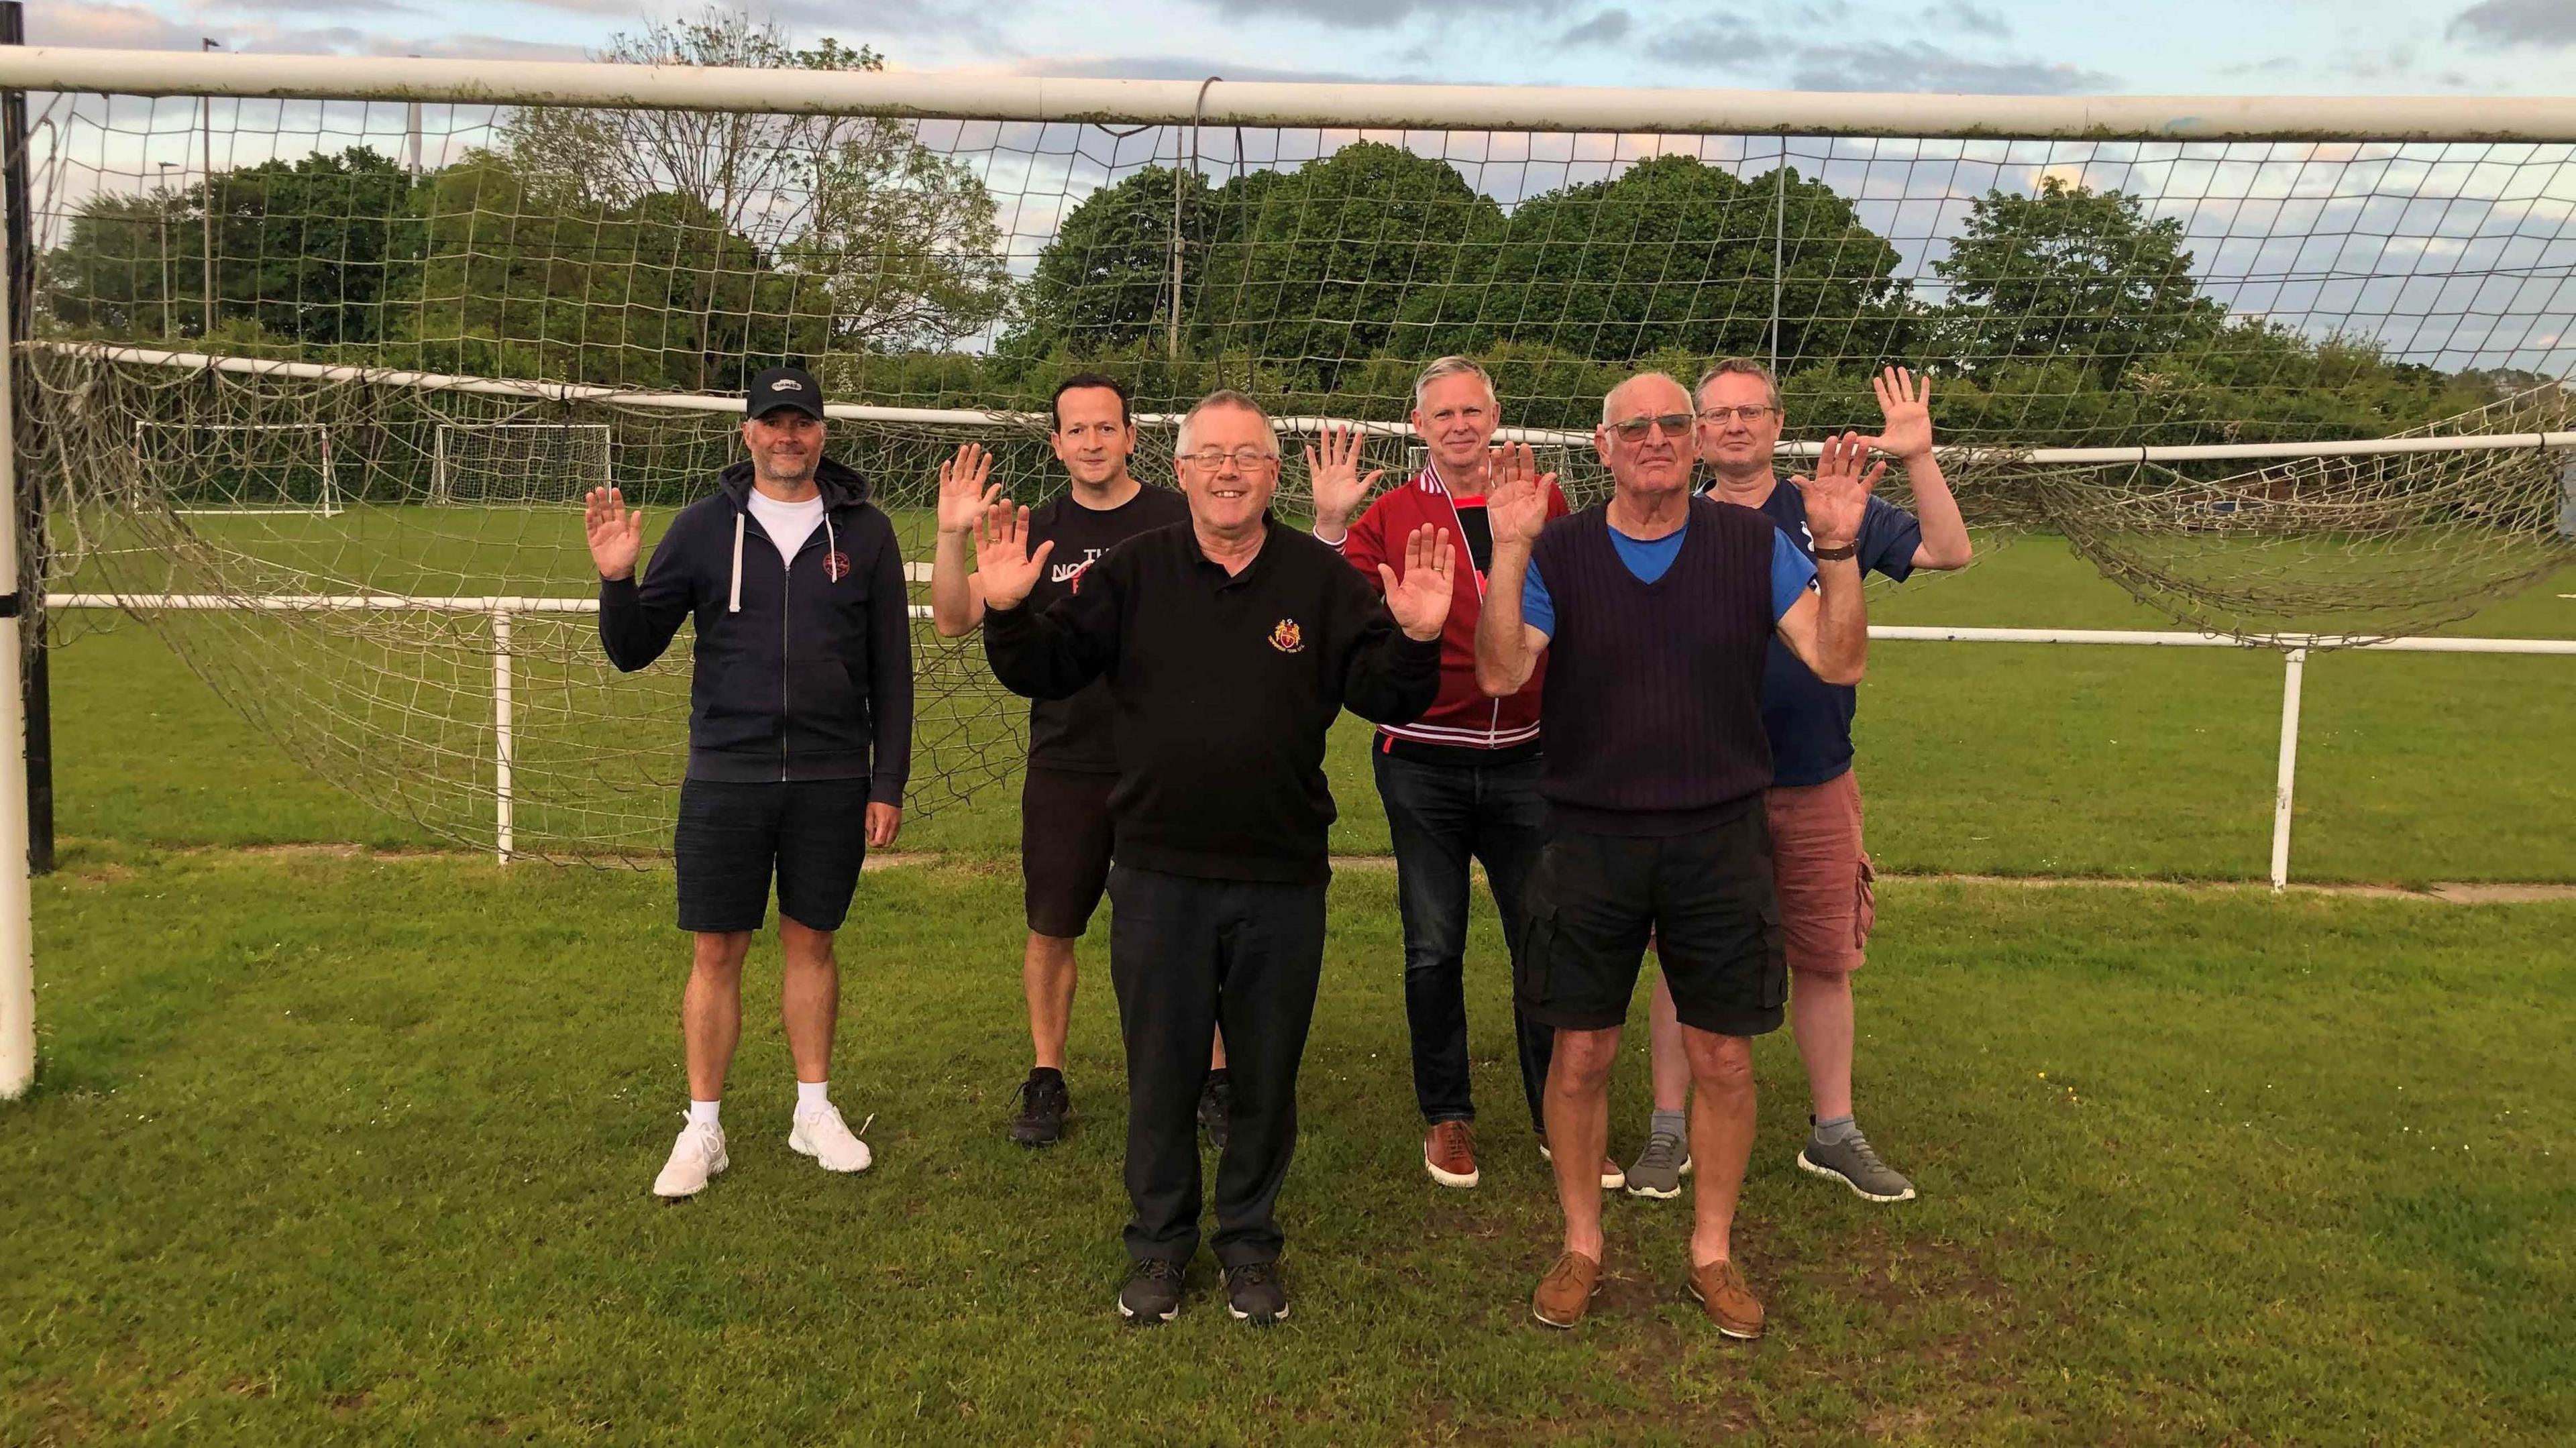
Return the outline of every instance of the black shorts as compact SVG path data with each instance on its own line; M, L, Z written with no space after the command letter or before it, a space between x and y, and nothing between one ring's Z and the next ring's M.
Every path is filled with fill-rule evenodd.
M1764 1034L1782 1025L1788 972L1761 795L1721 823L1694 833L1660 837L1610 836L1557 829L1544 848L1525 892L1526 926L1514 973L1518 1005L1534 1021L1563 1029L1602 1030L1625 1023L1650 932L1657 936L1661 963L1682 1023L1730 1037Z
M1027 925L1033 933L1059 938L1080 938L1103 896L1111 865L1113 834L1108 801L1118 777L1113 774L1078 773L1031 766L1023 788L1021 852Z
M675 839L679 928L694 932L753 932L764 924L774 871L781 916L815 930L836 931L844 921L864 862L869 779L743 783L687 779L682 785Z

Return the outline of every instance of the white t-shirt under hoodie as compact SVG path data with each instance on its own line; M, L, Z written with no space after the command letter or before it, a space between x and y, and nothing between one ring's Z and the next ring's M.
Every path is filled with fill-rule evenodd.
M820 493L801 502L786 502L774 499L755 486L749 494L747 504L751 516L756 519L777 548L784 562L790 563L808 538L823 523L825 505Z

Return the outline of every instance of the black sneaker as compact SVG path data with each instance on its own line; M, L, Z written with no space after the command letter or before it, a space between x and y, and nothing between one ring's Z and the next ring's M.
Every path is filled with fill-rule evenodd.
M1061 1072L1051 1068L1034 1068L1017 1092L1019 1108L1009 1127L1011 1139L1021 1145L1034 1148L1054 1144L1062 1138L1070 1108L1069 1093Z
M1184 1271L1182 1264L1155 1258L1143 1258L1133 1262L1130 1273L1118 1297L1117 1305L1120 1316L1133 1326L1150 1326L1168 1322L1177 1314L1183 1293Z
M1197 1120L1206 1131L1211 1144L1221 1152L1226 1146L1230 1135L1231 1084L1227 1072L1221 1068L1208 1073L1197 1107Z
M1288 1307L1277 1262L1245 1263L1227 1268L1224 1277L1230 1312L1235 1319L1259 1327L1267 1326L1286 1320Z

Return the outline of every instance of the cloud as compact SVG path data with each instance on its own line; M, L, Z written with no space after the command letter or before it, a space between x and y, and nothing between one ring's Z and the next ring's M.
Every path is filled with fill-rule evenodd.
M136 49L195 49L202 31L198 27L177 23L139 5L88 4L84 5L40 5L32 8L26 19L29 43L39 45Z
M1455 7L1435 0L1206 0L1218 14L1233 19L1300 19L1337 29L1380 29L1391 27L1418 14L1430 14L1446 19L1461 18ZM1489 0L1476 15L1480 21L1498 14L1520 13L1545 15L1556 9L1555 0Z
M1952 29L1965 33L2001 38L2008 37L2012 32L2009 21L1998 11L1977 5L1968 0L1949 0L1935 12L1936 18Z
M2576 45L2576 7L2563 0L2485 0L2454 17L2444 32L2447 39L2464 39L2482 48L2496 49L2526 46L2555 49Z
M1772 38L1749 28L1712 22L1695 26L1669 34L1657 52L1660 59L1693 67L1739 66L1780 53L1783 47Z
M216 4L203 8L220 11L244 11L256 17L279 13L311 13L342 16L375 14L410 15L423 13L418 7L395 0L221 0Z
M2228 77L2287 73L2299 69L2298 58L2288 55L2278 55L2258 61L2240 63L2219 68L2218 73Z
M1558 36L1555 43L1565 47L1614 43L1627 37L1633 29L1633 19L1625 9L1610 8L1566 30Z
M2107 91L2118 84L2114 76L2067 63L2026 60L1986 60L1960 55L1922 41L1903 43L1876 41L1866 43L1808 46L1796 51L1790 73L1791 85L1803 90L1925 92L2030 95L2069 94Z

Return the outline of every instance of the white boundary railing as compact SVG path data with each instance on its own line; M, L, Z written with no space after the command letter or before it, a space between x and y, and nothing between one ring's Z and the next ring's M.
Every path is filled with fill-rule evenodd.
M2411 653L2576 656L2576 639L2531 639L2432 637L2357 639L2311 635L2277 635L2246 638L2192 632L1879 625L1869 629L1873 641L2193 648L2272 649L2283 654L2285 668L2269 879L2275 892L2288 885L2292 818L2304 669L2311 648L2329 648ZM597 599L517 596L294 595L243 597L215 594L153 595L72 592L47 599L53 607L139 611L239 611L287 613L397 611L485 615L491 624L493 645L495 840L497 858L506 865L514 851L513 785L514 709L511 650L513 618L519 614L596 614ZM907 563L907 577L917 582L927 579L927 565ZM909 614L918 621L931 616L927 606L911 605Z

